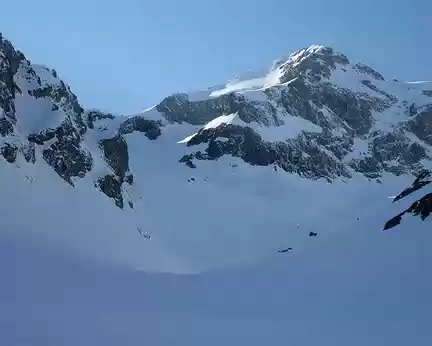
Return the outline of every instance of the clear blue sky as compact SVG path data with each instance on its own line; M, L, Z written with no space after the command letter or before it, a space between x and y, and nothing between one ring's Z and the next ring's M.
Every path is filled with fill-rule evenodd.
M32 62L45 64L57 70L62 78L68 82L86 107L97 107L118 112L133 112L153 105L172 92L193 90L220 83L242 72L270 65L274 59L301 48L314 44L330 45L343 52L350 58L368 63L390 78L432 80L432 0L214 0L76 0L70 1L48 0L20 0L19 2L7 1L1 4L2 17L0 31L25 53Z

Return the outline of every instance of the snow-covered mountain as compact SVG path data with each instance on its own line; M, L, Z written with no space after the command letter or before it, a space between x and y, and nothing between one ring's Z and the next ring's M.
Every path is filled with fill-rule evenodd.
M245 75L204 91L171 95L152 108L131 116L114 115L94 110L84 110L75 95L54 70L31 63L5 39L0 39L0 130L2 183L0 194L8 231L36 234L89 254L122 261L137 268L160 271L193 272L262 259L284 246L300 251L312 240L308 235L317 233L321 237L355 227L371 227L379 231L394 210L387 198L410 184L415 174L431 165L432 82L409 83L385 79L381 74L365 64L352 62L344 55L328 47L312 46L275 62L267 72Z
M430 345L430 259L430 193L424 196L430 176L432 139L432 83L388 80L366 64L354 62L329 47L311 46L274 62L268 70L247 73L224 84L196 92L171 95L151 109L128 116L83 109L74 93L53 69L33 64L0 35L0 256L0 344L11 345L204 345L264 345L289 343L295 345ZM390 232L382 232L384 227L399 225Z

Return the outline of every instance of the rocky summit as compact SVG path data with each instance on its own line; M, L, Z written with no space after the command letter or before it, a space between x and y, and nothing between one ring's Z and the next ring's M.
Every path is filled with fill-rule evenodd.
M32 183L37 177L35 166L41 165L52 170L60 181L74 189L81 185L102 195L114 207L125 213L139 207L148 212L153 207L167 206L170 200L182 198L176 190L177 184L167 182L169 173L189 185L208 184L211 180L236 179L236 187L251 182L245 189L261 196L277 190L286 197L290 192L273 182L294 178L309 186L342 184L349 185L361 181L372 189L386 181L392 181L398 177L408 177L399 187L431 165L432 156L432 82L404 82L388 79L370 66L355 61L330 47L314 46L300 50L274 62L265 73L235 78L227 83L192 93L180 93L168 96L152 108L134 115L116 115L92 109L84 109L77 97L56 71L41 65L33 64L7 40L0 35L0 151L4 164L25 175ZM206 204L213 194L208 190L184 203L184 209L176 214L174 206L169 208L173 217L183 220L198 213L192 203ZM141 235L148 219L140 212L135 212L136 228ZM302 202L291 196L301 206L311 208L311 198L317 199L315 192ZM207 211L227 204L226 199L208 207ZM151 223L154 230L161 218ZM260 179L264 168L266 178ZM302 223L297 218L293 223Z

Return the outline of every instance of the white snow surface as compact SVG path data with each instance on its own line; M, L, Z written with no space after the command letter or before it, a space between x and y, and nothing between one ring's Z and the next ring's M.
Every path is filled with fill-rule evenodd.
M233 92L241 92L248 91L265 89L276 85L280 83L280 78L281 74L280 69L275 69L277 70L272 70L263 77L244 80L237 80L230 82L226 85L224 89L210 92L210 97L216 97L225 94Z
M254 91L261 91L279 84L282 71L280 67L274 68L274 67L269 70L256 71L250 72L229 81L225 84L220 85L209 88L206 90L197 91L188 93L189 100L194 101L199 101L235 92L247 95Z
M227 124L238 123L242 125L246 124L237 118L237 113L233 113L235 114L223 115L222 115L214 119L209 122L203 127L201 128L204 130L212 128L216 128L222 124ZM177 142L178 143L186 143L194 137L197 133L188 136L182 140ZM236 122L234 122L234 119L236 119Z
M192 275L156 274L140 272L70 256L36 239L0 234L0 268L2 275L0 290L0 343L6 345L60 345L64 346L87 345L197 345L267 345L288 343L298 346L330 345L339 346L387 345L400 346L410 345L429 346L432 340L430 308L432 283L429 273L431 233L430 225L413 218L408 220L409 226L394 232L384 233L371 226L370 219L366 216L346 227L345 233L326 237L309 238L308 251L275 254L259 264ZM328 228L332 221L329 216L321 221ZM380 200L383 204L390 204L387 198ZM223 257L225 252L221 248L219 256ZM270 227L262 231L272 233ZM293 231L302 232L301 228Z
M432 81L409 81L404 83L411 84L428 84L432 85Z

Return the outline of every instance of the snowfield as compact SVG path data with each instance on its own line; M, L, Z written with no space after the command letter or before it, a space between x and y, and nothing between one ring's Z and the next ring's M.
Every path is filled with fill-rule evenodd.
M189 126L178 125L165 128L165 133L156 141L150 141L139 133L131 133L127 138L130 160L130 169L136 176L145 178L128 187L125 193L136 202L133 209L119 210L114 203L93 186L94 175L106 166L96 160L94 170L74 187L67 185L39 156L35 164L28 164L22 159L13 164L0 161L1 177L9 183L0 185L0 193L3 213L11 216L4 219L2 232L43 237L70 251L86 256L106 260L139 270L178 273L196 273L221 268L261 262L284 247L293 247L295 252L309 251L308 246L317 240L309 237L309 232L318 232L321 239L364 229L379 233L388 218L399 212L401 205L389 203L388 197L396 194L412 183L412 177L387 175L382 184L372 183L360 174L348 182L342 180L329 183L325 179L315 180L304 179L270 167L252 167L238 158L224 157L217 161L198 161L196 170L180 164L177 159L185 152L184 144L176 143L188 134ZM21 217L14 217L18 206ZM141 232L148 234L150 239L143 238Z
M0 185L3 221L0 237L0 264L3 283L0 287L0 343L6 345L150 345L264 345L289 342L294 345L430 345L432 338L430 313L432 281L428 273L431 260L430 244L432 240L429 223L411 217L392 232L381 232L383 224L422 192L415 193L409 200L392 204L388 197L396 194L411 183L411 177L386 177L383 184L371 183L359 176L355 183L312 181L262 167L251 167L238 160L199 163L199 169L193 171L175 162L175 150L185 150L175 142L186 134L180 126L171 128L172 134L161 138L159 143L146 140L139 134L128 136L129 150L135 150L130 169L149 178L131 188L131 194L144 196L134 210L122 211L85 180L72 189L44 164L17 168L1 162L2 179L9 183ZM138 226L150 235L149 240L137 231ZM288 246L294 250L287 253L277 253ZM310 230L319 234L309 238Z
M430 345L432 338L430 313L432 282L429 273L431 233L426 224L412 219L411 228L385 233L366 228L348 229L346 233L328 238L318 236L310 241L307 252L277 253L260 264L193 275L151 274L70 257L35 241L2 236L0 243L0 268L2 275L0 290L0 342L4 345L143 345L270 345L274 344L355 346L372 345Z

